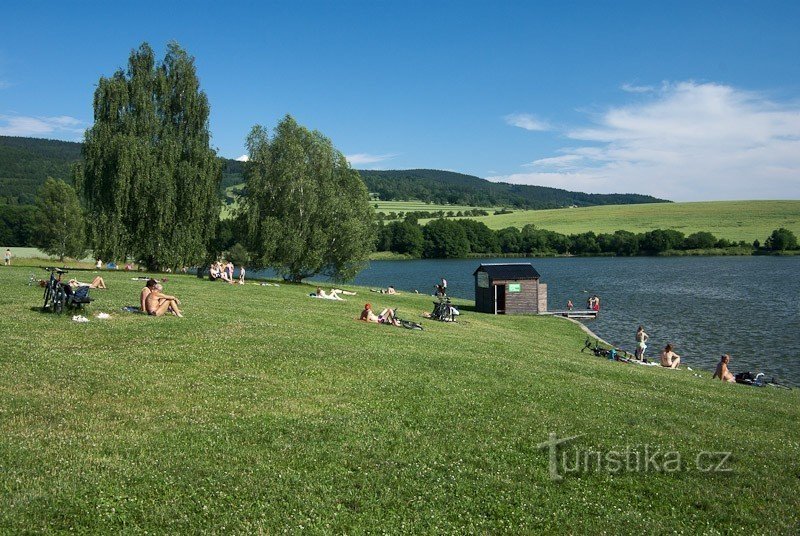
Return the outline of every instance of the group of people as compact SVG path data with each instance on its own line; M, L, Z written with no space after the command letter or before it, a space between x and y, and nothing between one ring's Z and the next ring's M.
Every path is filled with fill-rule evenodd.
M676 369L679 365L681 361L681 357L675 353L671 344L667 344L660 354L659 359L661 367ZM635 337L636 345L635 354L635 359L642 361L644 360L644 354L647 348L647 341L649 340L649 336L644 330L643 326L639 324Z
M600 311L600 299L596 294L587 299L587 310ZM566 306L568 311L572 311L574 309L574 305L571 299L568 299Z
M674 369L678 368L681 362L681 356L674 352L672 344L667 344L659 355L659 362L662 367ZM731 358L729 354L723 354L720 359L713 374L712 379L717 378L726 382L735 383L735 375L727 368ZM649 336L644 330L643 326L640 325L637 330L635 338L636 342L635 358L639 360L644 360L644 353L647 348L647 343Z
M234 278L234 272L235 268L233 263L229 260L224 266L220 261L216 261L209 267L209 273L211 280L221 280L233 284L237 283L240 284L245 284L245 275L246 271L244 266L240 266L238 280Z

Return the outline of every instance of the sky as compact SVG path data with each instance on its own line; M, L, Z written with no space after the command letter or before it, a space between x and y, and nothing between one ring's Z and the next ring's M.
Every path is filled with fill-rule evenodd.
M210 100L212 144L222 157L239 158L245 155L244 138L255 123L271 128L288 113L305 126L323 132L357 169L444 169L504 182L541 185L594 193L642 193L678 201L742 199L800 199L800 2L740 1L433 2L400 1L172 2L71 2L10 0L0 4L0 134L79 141L93 121L92 98L98 79L125 67L131 50L148 41L162 59L168 42L174 40L194 56L201 87Z

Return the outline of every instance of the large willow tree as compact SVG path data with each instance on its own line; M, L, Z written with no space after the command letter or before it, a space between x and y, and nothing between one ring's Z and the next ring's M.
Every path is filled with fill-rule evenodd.
M200 89L193 58L175 43L170 43L164 61L157 64L152 48L145 43L130 54L127 72L120 69L110 78L101 77L94 95L94 125L87 131L83 151L84 163L77 173L76 181L87 206L91 238L95 256L105 259L121 259L129 255L151 268L170 267L199 264L205 259L207 245L214 236L220 208L218 189L221 178L221 166L210 144L208 98Z
M246 184L243 208L247 222L249 248L258 264L271 267L287 278L296 282L316 274L324 274L339 280L351 279L364 266L375 243L374 215L366 188L358 172L351 168L342 154L334 148L330 140L317 131L310 131L300 125L289 115L276 126L272 140L263 126L254 126L246 141L250 157L245 169Z

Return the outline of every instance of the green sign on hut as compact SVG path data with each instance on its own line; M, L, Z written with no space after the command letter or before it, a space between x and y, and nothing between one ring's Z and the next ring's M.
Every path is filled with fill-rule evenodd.
M491 263L480 265L474 273L475 279L475 293L476 311L494 314L539 314L547 311L547 285L540 282L540 276L530 263Z

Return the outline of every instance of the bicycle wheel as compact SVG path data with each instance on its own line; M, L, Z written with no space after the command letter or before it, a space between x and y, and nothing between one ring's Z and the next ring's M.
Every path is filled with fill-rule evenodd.
M44 290L43 303L42 310L45 311L52 308L52 301L53 295L51 285L47 284Z

